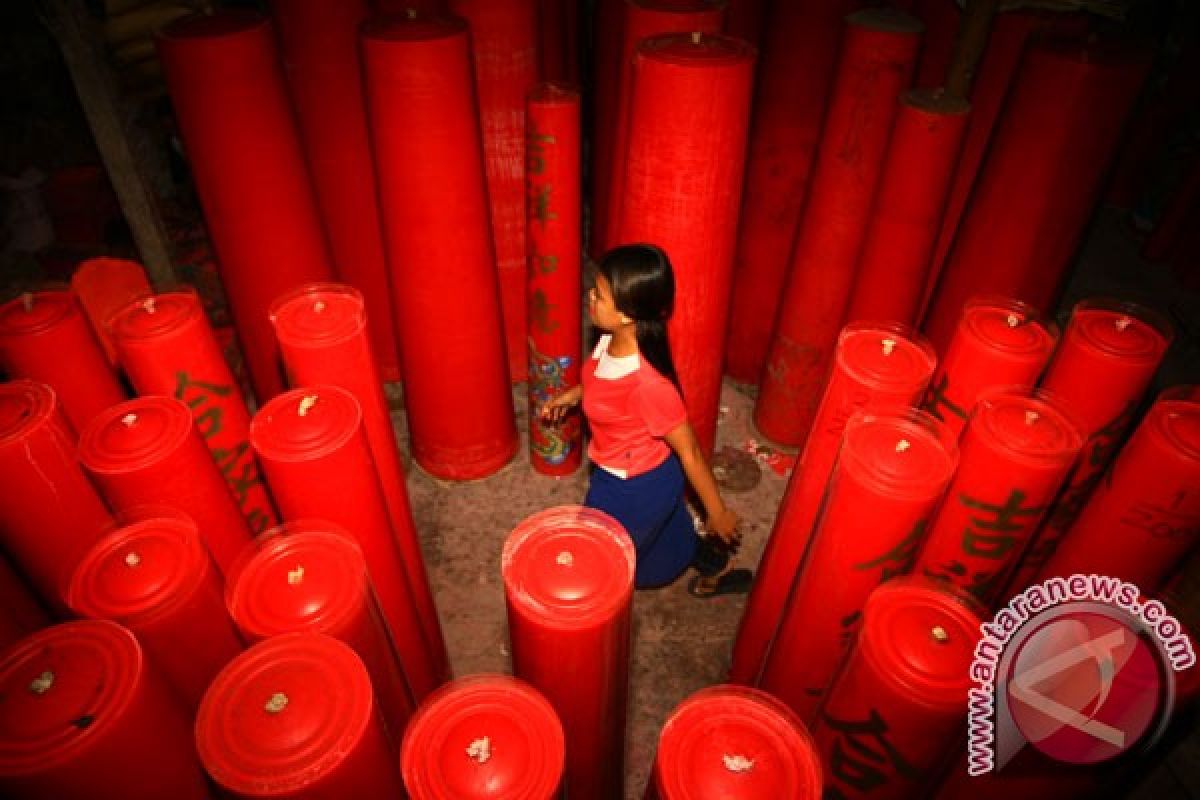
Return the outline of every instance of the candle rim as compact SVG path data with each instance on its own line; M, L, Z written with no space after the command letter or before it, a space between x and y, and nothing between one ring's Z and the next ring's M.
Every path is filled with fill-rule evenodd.
M368 323L364 295L352 285L330 282L312 282L297 286L281 295L270 306L268 316L281 343L291 347L314 349L345 342L364 332ZM305 303L326 303L325 325L320 325L315 309L305 309Z
M357 436L364 436L362 408L352 393L333 384L297 388L283 392L268 400L251 419L249 440L255 452L267 460L294 463L315 461L339 450ZM281 426L285 418L299 416L295 410L314 396L317 402L310 407L320 407L322 412L319 418L327 423L320 429L309 427L309 435L303 438L288 436Z
M163 395L143 395L107 408L94 417L79 434L78 455L81 462L89 472L106 475L123 474L141 470L158 464L175 452L192 435L194 421L191 410L181 400ZM123 449L113 447L107 434L112 430L119 432L124 425L123 420L128 414L137 414L140 422L146 414L159 415L148 419L159 423L157 434L144 441Z
M0 338L36 336L50 331L65 320L77 315L82 315L82 307L77 295L71 288L63 286L47 286L24 291L0 305ZM25 305L28 301L33 304L33 310L26 310Z
M1048 465L1074 462L1087 440L1083 426L1060 397L1050 390L1024 386L998 386L983 390L972 411L962 433L962 445L966 444L970 436L982 436L993 446L1002 450L1010 457L1027 464ZM1007 404L1039 413L1039 420L1047 420L1061 432L1057 446L1042 445L1039 449L1023 448L1000 428L993 416Z

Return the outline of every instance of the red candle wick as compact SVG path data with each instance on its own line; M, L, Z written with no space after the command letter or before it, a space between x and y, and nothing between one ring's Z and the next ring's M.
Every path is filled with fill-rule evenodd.
M287 695L281 692L276 692L270 697L264 705L264 709L267 713L274 714L280 713L287 706L289 701Z
M29 292L22 293L22 302L25 313L31 313L33 309L34 298L33 294Z
M152 314L156 313L156 303L155 298L151 297L144 300L142 304L142 307L147 313Z
M891 355L896 345L896 340L890 338L886 338L881 341L883 354L887 357Z
M1122 317L1113 322L1118 332L1124 332L1132 323L1132 319L1128 317Z
M298 565L294 570L290 570L287 575L287 581L289 585L298 585L303 581L305 570L302 565Z
M724 766L728 771L736 773L744 773L750 771L754 765L754 761L739 754L724 754L723 757Z
M32 693L39 695L45 694L52 686L55 680L55 676L53 672L49 671L44 671L31 682L29 688Z
M895 447L895 451L899 453L904 452L910 449L911 445L909 441L904 439L900 439L897 443Z
M302 398L298 407L297 412L300 417L305 417L308 413L316 404L318 399L316 395L310 395Z
M136 414L131 413L124 416L121 420L122 424L129 428L130 428L137 422L138 418Z
M571 566L573 563L573 554L569 551L561 551L556 558L556 564L563 566Z
M133 568L138 567L141 562L140 556L135 552L130 552L125 556L124 562L128 568Z
M486 763L491 758L490 741L490 737L485 736L471 742L465 750L468 757L480 764Z

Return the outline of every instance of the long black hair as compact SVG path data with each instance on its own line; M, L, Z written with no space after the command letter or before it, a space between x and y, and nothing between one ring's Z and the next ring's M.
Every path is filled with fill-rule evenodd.
M651 244L638 243L616 247L603 255L596 270L611 284L615 308L635 321L636 337L640 353L655 369L682 391L669 346L667 323L673 311L675 294L675 281L672 267L666 253L660 248Z

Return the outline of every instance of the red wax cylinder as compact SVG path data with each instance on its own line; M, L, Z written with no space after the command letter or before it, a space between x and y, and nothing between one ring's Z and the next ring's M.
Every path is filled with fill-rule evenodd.
M636 555L631 540L618 522L602 512L578 506L560 506L527 517L511 533L503 548L502 563L514 673L546 695L562 722L566 741L566 788L570 798L618 798L623 792L625 731L628 690L633 579Z
M945 499L934 518L914 567L914 572L948 582L970 593L986 608L994 605L1007 577L1016 564L1071 469L1084 443L1081 431L1050 395L1038 390L1000 389L986 392L975 407L960 441L960 462Z
M441 800L452 797L462 800L553 800L560 797L564 766L564 730L552 706L542 694L524 681L507 676L483 674L460 679L440 689L422 704L405 734L401 754L401 769L408 796L414 800Z
M831 686L812 733L824 765L828 792L844 798L882 798L889 800L928 797L938 770L961 736L966 717L971 663L981 624L978 614L960 597L923 581L898 579L871 592L863 609L861 628L851 653Z
M1168 390L1159 397L1116 458L1109 474L1096 488L1088 502L1042 570L1038 581L1057 575L1068 577L1076 573L1114 576L1130 582L1149 594L1155 593L1198 541L1200 534L1200 388L1189 386Z
M81 432L78 452L81 463L112 508L119 513L147 505L164 505L182 512L194 522L202 540L224 574L251 539L250 530L229 489L195 429L192 413L181 400L152 394L110 407Z
M249 641L258 641L282 633L306 631L328 635L349 645L361 658L369 674L386 727L397 741L414 710L412 697L373 594L361 549L347 532L325 522L312 520L286 523L260 537L234 568L226 585L226 605L237 627Z
M271 315L288 373L297 385L335 385L353 394L362 411L363 425L400 554L402 565L421 619L421 630L430 658L435 661L438 674L447 672L446 649L407 492L406 478L379 372L367 333L368 320L363 295L352 287L330 284L307 284L284 295L273 305Z
M228 298L255 394L263 402L284 387L267 315L268 306L279 293L298 283L330 279L331 263L317 205L295 123L272 28L267 18L249 9L229 9L216 14L185 17L162 28L157 35L158 52L209 233L217 253L222 285Z
M80 430L102 410L127 398L115 372L72 292L68 290L43 290L25 293L0 306L0 367L11 378L23 378L47 384L53 389L68 420L75 430Z
M215 679L202 702L195 724L195 745L206 771L225 792L236 798L284 798L288 800L338 800L342 798L399 798L404 794L379 716L367 670L350 646L318 633L291 633L275 636L253 646L233 660Z
M901 96L863 243L846 316L846 320L890 320L908 324L915 324L935 243L969 116L969 104L938 89L916 89Z
M21 380L0 384L0 480L6 488L0 494L0 545L42 599L51 608L64 609L63 590L78 559L113 523L111 515L80 467L76 455L73 433L60 412L54 391L44 384Z
M135 633L148 656L190 710L196 708L213 677L244 647L223 603L221 579L201 541L194 523L184 517L155 516L120 527L96 543L79 563L70 581L66 601L80 616L116 621Z
M272 0L271 7L299 128L338 278L362 291L369 309L368 332L383 378L392 382L400 379L397 345L367 122L357 30L369 13L366 0L329 3L318 0Z
M450 18L372 20L363 29L365 76L384 225L385 245L391 269L402 366L405 374L405 398L414 459L435 477L450 479L485 478L512 458L517 446L487 199L479 126L473 101L469 39L465 23Z
M846 422L859 409L872 412L898 411L915 405L925 391L936 362L932 351L925 340L903 326L881 323L858 323L847 326L841 333L833 365L810 436L789 482L758 568L734 644L729 680L738 683L755 684L790 590L809 543L823 493L840 446Z
M844 16L859 6L856 0L794 0L770 4L757 74L735 258L728 336L725 348L726 372L737 381L756 384L760 379L784 282L788 259L807 189Z
M798 574L764 665L760 686L786 702L804 720L810 722L846 648L847 639L858 628L865 599L876 586L894 576L909 572L934 511L955 469L959 452L950 433L925 412L910 411L884 415L861 412L847 423L843 443L823 500L822 514L816 523L811 547Z
M261 532L276 522L275 512L248 443L250 415L238 383L229 368L197 295L191 291L176 291L156 295L131 303L113 317L110 328L123 367L138 394L172 396L184 402L191 410L197 427L252 532Z
M757 800L770 797L816 800L822 796L822 768L807 729L786 705L762 691L726 685L705 688L689 696L672 711L661 731L647 797L662 800L686 800L690 798L719 797L728 800Z
M740 202L755 53L748 44L725 36L694 34L670 34L641 41L634 56L634 78L629 107L629 129L625 181L617 190L623 200L614 244L652 241L668 253L675 276L675 303L669 326L672 350L691 424L705 453L713 452L720 399L722 351L726 335L738 206Z
M5 557L0 554L0 608L4 608L4 613L0 615L0 650L27 635L49 624L49 620L46 612L34 596L31 590Z
M979 397L991 387L1029 387L1035 385L1050 359L1058 338L1057 326L1041 320L1033 308L1019 301L1000 297L977 297L968 302L964 308L956 332L938 365L923 407L940 420L957 435L962 431Z
M104 800L160 800L167 797L185 800L203 800L210 797L193 749L187 712L146 658L133 633L111 621L87 620L55 625L27 637L0 654L0 794L15 800L58 800L75 796Z
M537 472L555 477L573 474L582 461L582 425L579 412L572 412L559 423L551 424L541 419L540 410L549 400L578 385L582 352L581 287L581 114L579 93L560 84L544 83L531 92L527 104L528 276L528 391L530 463Z
M428 648L422 635L421 620L402 562L402 555L393 531L363 429L361 408L351 393L337 387L325 386L287 391L266 404L254 418L250 439L274 488L282 513L287 520L324 519L350 532L360 546L386 622L414 696L418 701L446 679L446 661Z
M94 332L110 362L115 365L117 361L117 356L108 331L108 321L116 311L139 297L153 293L141 263L124 259L100 257L83 260L71 276L71 286L91 324Z

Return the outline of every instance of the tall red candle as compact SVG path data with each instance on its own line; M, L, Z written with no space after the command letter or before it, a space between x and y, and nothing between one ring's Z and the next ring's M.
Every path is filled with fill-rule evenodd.
M1058 338L1058 327L1041 319L1035 309L1019 301L1000 297L976 297L966 304L956 330L933 377L928 395L922 406L957 434L961 432L980 395L993 386L1034 386L1050 359Z
M562 722L567 743L566 788L571 798L606 798L622 796L626 714L628 687L633 579L636 556L631 540L618 522L602 512L578 506L560 506L529 516L512 531L503 549L501 566L505 589L514 673L546 695Z
M160 800L165 797L187 800L204 800L210 796L194 753L187 712L146 657L132 632L110 621L87 620L58 624L29 636L0 654L0 794L15 800L48 800L84 796L98 800Z
M72 432L61 414L54 391L44 384L21 380L0 384L0 480L6 489L0 493L0 545L49 608L64 609L63 592L70 573L87 548L114 524L111 515L78 464Z
M846 422L858 409L874 412L897 411L915 405L925 391L936 362L928 343L909 329L894 324L858 323L847 326L840 336L833 365L810 436L788 484L763 555L738 630L733 649L730 680L737 683L755 684L796 574L806 552L828 478L840 446Z
M207 226L218 257L218 265L255 393L262 402L284 388L267 314L268 306L279 293L298 283L330 279L331 262L312 185L303 154L271 25L266 17L250 9L228 9L212 15L198 15L177 20L157 32L158 51Z
M517 443L492 242L479 125L473 100L469 39L466 24L449 18L373 20L363 28L365 77L384 224L385 245L391 269L407 410L414 459L436 478L471 479L491 475L515 454Z
M889 800L928 797L938 770L959 739L965 726L971 663L981 624L978 614L958 596L919 580L896 580L873 590L864 605L860 632L849 657L832 684L812 732L825 769L826 784L830 792L845 798L885 798Z
M914 566L914 572L949 582L975 596L986 607L994 606L1006 578L1016 564L1073 465L1083 445L1083 437L1076 424L1055 402L1053 397L1038 390L1000 389L985 393L978 402L960 439L960 462L943 503L934 518Z
M84 260L79 265L71 276L71 286L90 322L93 330L110 362L115 365L117 357L108 330L108 321L116 311L139 297L153 292L141 263L119 258L98 257Z
M614 244L651 242L661 247L671 260L676 282L674 311L668 324L672 350L691 424L704 451L713 452L720 401L721 359L728 322L728 310L755 54L746 43L722 35L670 34L643 40L637 47L630 104L625 182L618 189L623 200Z
M286 391L259 410L251 428L251 441L274 488L283 515L287 520L322 519L349 530L362 549L372 583L413 694L418 701L446 679L446 661L428 648L422 635L421 620L402 562L402 554L392 529L363 428L361 410L353 395L338 387L326 386Z
M243 643L223 603L221 578L199 536L195 523L183 516L161 516L156 514L116 529L95 544L76 567L67 592L67 603L79 616L116 621L133 632L162 675L188 707L194 710L215 674L243 649Z
M771 797L816 800L822 796L821 764L806 728L788 707L763 691L727 685L706 688L692 694L673 710L661 730L647 797L659 800L683 800L700 797L720 797L729 800L754 800Z
M49 624L49 619L45 610L34 596L32 590L14 569L7 558L0 554L0 608L4 608L4 613L0 615L0 650L4 649L21 638Z
M467 800L518 798L530 800L553 800L561 796L564 762L564 733L554 709L542 694L525 682L508 676L484 674L459 679L441 689L424 702L406 732L401 753L401 767L405 786L412 800L440 800L451 797Z
M530 461L536 472L557 477L575 473L582 461L582 422L576 411L554 425L542 420L540 410L547 401L578 385L582 352L581 287L581 113L579 93L560 84L542 83L531 92L527 102L527 163L526 167L528 218L528 392Z
M191 291L175 291L155 295L130 304L112 318L111 329L122 365L138 394L176 397L190 407L198 429L252 531L258 533L274 524L277 517L248 443L250 415L237 381L230 370L197 295Z
M126 395L113 368L72 292L68 290L44 290L26 293L0 306L0 367L11 378L23 378L49 385L57 395L63 411L74 429L79 431L100 411L125 399Z
M362 82L362 68L358 45L358 28L369 14L366 0L330 3L319 0L271 0L271 8L299 129L338 278L362 291L369 309L368 332L383 378L392 382L400 379L396 338Z
M1200 537L1200 388L1189 386L1167 390L1158 398L1112 465L1111 471L1099 485L1042 570L1038 581L1057 575L1096 574L1118 577L1139 587L1143 592L1154 594L1184 559Z
M397 742L414 709L412 697L373 594L362 550L347 532L323 521L312 520L286 523L261 536L238 563L227 583L225 601L235 624L249 641L258 641L278 634L304 631L328 635L351 646L364 663L377 696L384 723Z
M253 646L235 659L218 675L203 700L195 724L195 746L206 771L225 792L237 798L285 798L289 800L329 800L355 797L402 798L403 790L377 709L366 667L350 647L330 637L312 632L277 635Z
M405 475L380 374L366 330L369 323L363 295L351 287L329 284L310 284L298 287L277 300L270 311L287 371L297 385L335 385L353 394L362 411L363 425L400 553L405 575L420 615L422 636L439 673L446 672L446 649L409 500Z
M925 535L935 507L956 467L959 453L950 433L932 418L920 411L879 415L863 411L847 422L843 443L823 501L821 517L816 523L811 548L800 569L763 667L760 686L786 702L804 720L810 722L853 633L860 624L863 605L871 590L891 577L908 572Z

